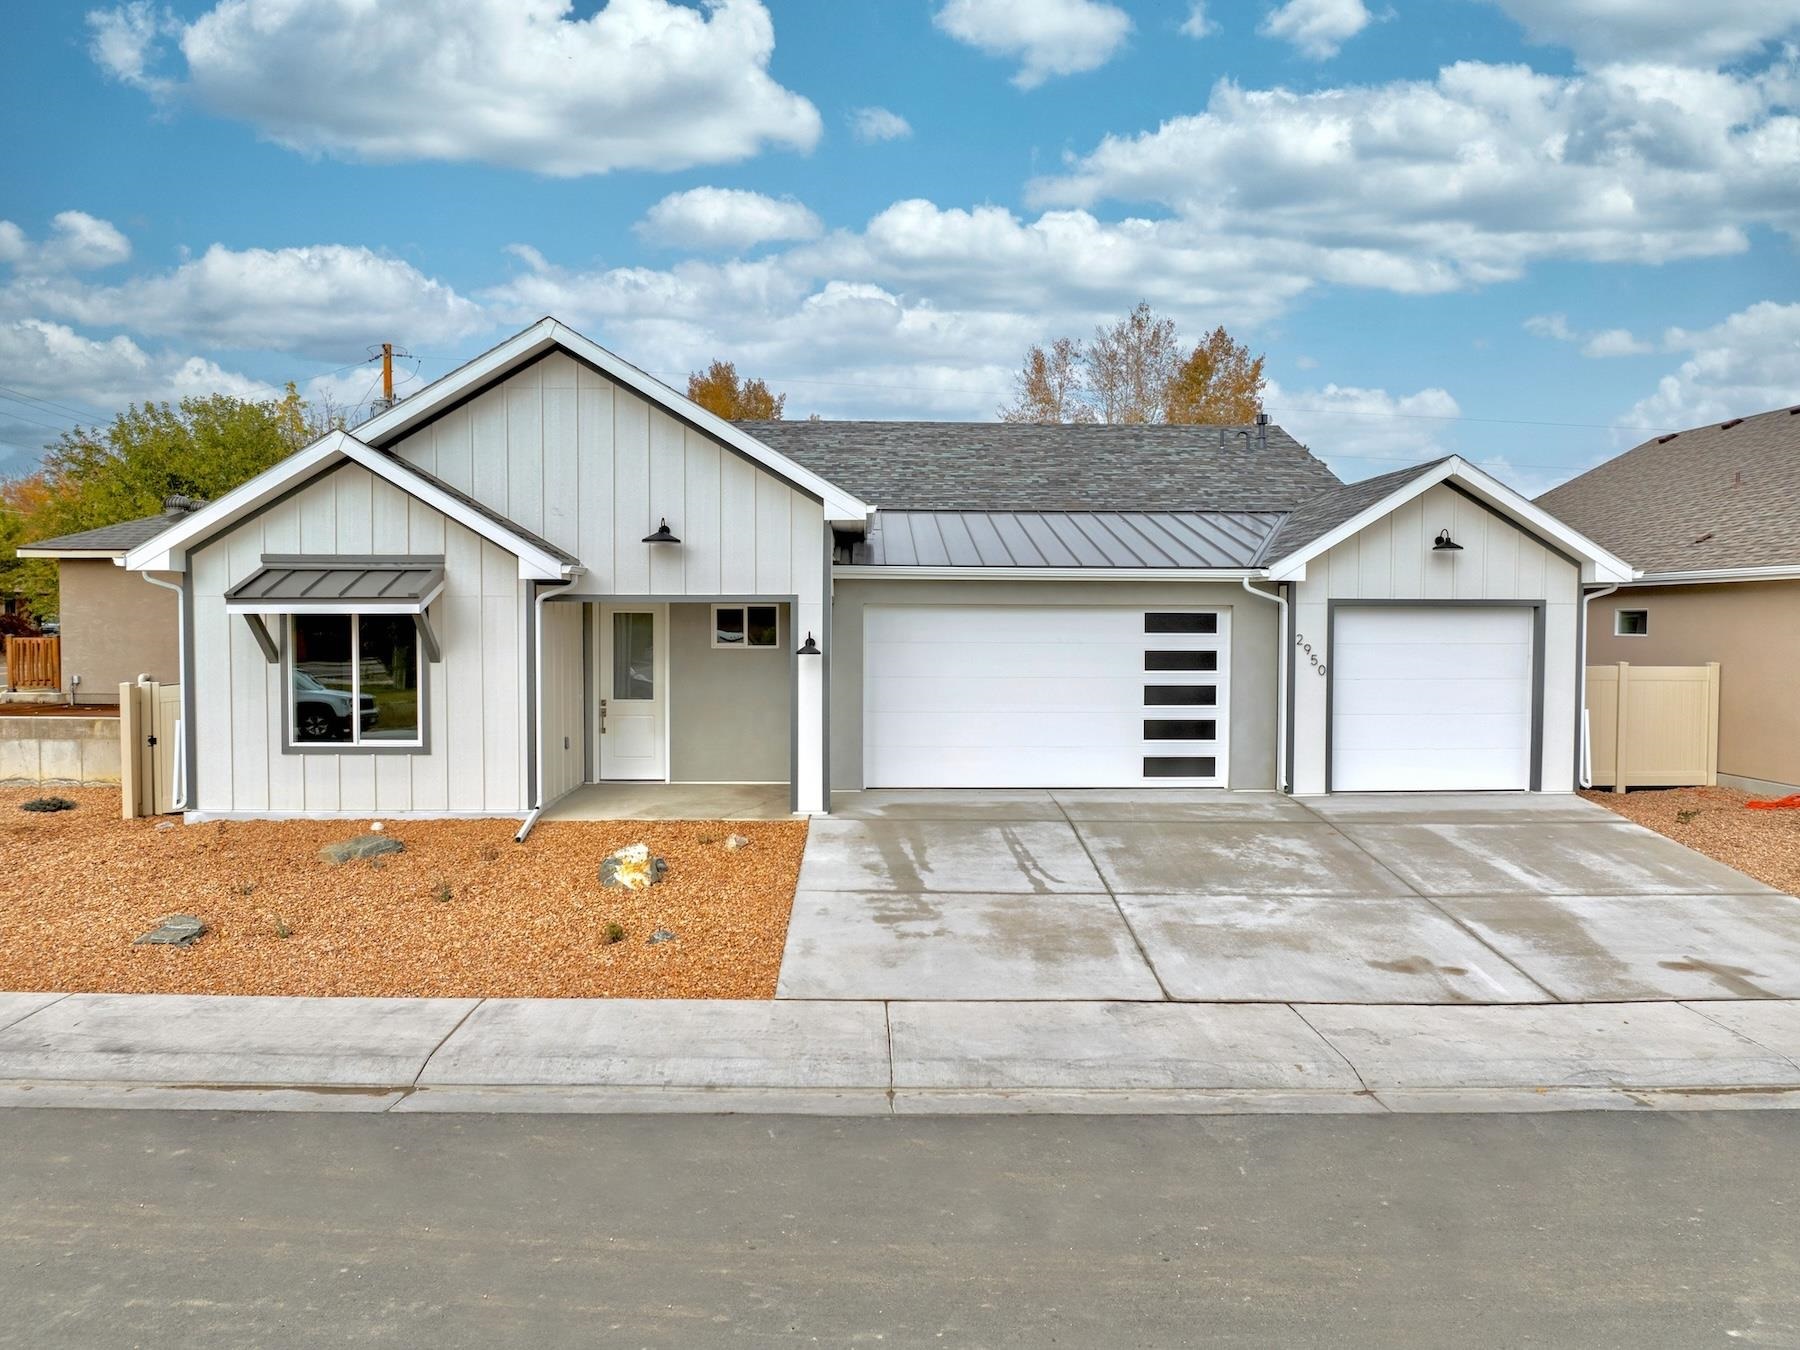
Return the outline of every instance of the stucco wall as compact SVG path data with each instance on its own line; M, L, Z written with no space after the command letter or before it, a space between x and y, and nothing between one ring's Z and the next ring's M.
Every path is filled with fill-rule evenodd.
M1545 607L1541 779L1545 791L1570 791L1575 783L1579 568L1485 506L1440 483L1308 564L1306 579L1295 585L1294 628L1297 644L1306 644L1323 664L1316 668L1305 654L1297 661L1294 688L1294 792L1315 795L1326 790L1326 752L1329 681L1328 620L1332 600L1541 601ZM1448 528L1463 550L1435 553L1431 545L1439 530Z
M1800 581L1628 589L1592 601L1590 608L1589 664L1696 665L1720 662L1718 770L1723 775L1792 787L1800 786ZM1614 637L1614 614L1619 608L1648 610L1650 632L1644 637Z
M72 674L82 677L76 702L86 704L117 704L119 686L145 673L162 682L175 683L179 678L177 597L169 589L149 584L142 575L128 572L106 559L64 559L59 562L62 679L66 690Z
M851 580L839 580L834 587L831 636L832 787L838 791L863 785L862 742L863 609L869 604L1015 605L1020 604L1059 606L1109 605L1220 608L1230 610L1229 787L1242 790L1269 789L1275 786L1277 606L1248 597L1238 584L1213 582L957 581Z
M669 724L671 781L683 782L787 782L790 778L792 635L787 606L781 606L779 640L774 650L720 649L711 647L711 606L706 604L670 605Z

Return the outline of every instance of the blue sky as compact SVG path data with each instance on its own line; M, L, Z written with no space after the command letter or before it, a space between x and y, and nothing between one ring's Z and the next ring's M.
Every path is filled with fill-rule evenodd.
M853 5L830 0L580 0L188 0L174 4L11 6L0 65L0 472L22 469L55 431L136 401L218 389L249 394L294 380L313 396L366 412L369 343L396 341L414 387L547 311L672 382L717 355L787 391L789 415L991 418L1028 344L1090 330L1146 298L1192 338L1219 322L1268 357L1270 411L1350 479L1454 449L1534 492L1654 431L1800 401L1800 10L1789 0L1212 0L907 0Z

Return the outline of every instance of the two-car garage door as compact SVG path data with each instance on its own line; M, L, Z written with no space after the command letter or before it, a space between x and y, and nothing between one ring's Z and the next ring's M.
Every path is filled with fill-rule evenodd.
M1124 608L1123 606L871 606L864 611L864 782L871 787L991 787L1222 786L1227 781L1229 609Z

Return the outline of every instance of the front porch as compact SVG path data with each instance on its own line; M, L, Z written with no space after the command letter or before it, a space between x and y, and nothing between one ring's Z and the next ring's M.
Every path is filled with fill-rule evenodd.
M793 814L788 784L589 783L569 792L544 813L543 821L646 820L786 820Z

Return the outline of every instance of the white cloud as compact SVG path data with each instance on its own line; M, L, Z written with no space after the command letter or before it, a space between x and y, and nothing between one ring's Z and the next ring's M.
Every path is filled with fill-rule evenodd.
M184 396L219 392L244 397L268 397L280 392L199 356L169 351L149 351L125 335L101 340L85 336L64 325L31 318L0 322L0 368L6 371L9 385L35 397L71 402L99 410L120 409L132 402L174 400Z
M1791 0L1708 0L1702 5L1690 0L1491 0L1523 26L1534 40L1567 47L1588 61L1663 61L1679 64L1714 64L1753 52L1765 44L1800 32L1800 8Z
M139 334L188 340L201 346L306 353L337 359L381 340L421 343L458 339L488 326L481 307L403 261L361 247L330 244L296 248L232 250L216 243L199 256L165 272L134 276L114 285L88 285L67 277L24 277L0 289L0 310L17 315L51 316L90 326L124 328Z
M1560 313L1532 316L1526 319L1523 326L1535 336L1562 342L1574 342L1580 340L1579 335L1569 325L1566 316Z
M10 221L0 219L0 264L6 264L21 272L45 273L102 268L125 261L131 256L131 246L127 238L110 223L79 211L60 212L53 218L51 236L39 243L33 243L19 226Z
M1362 0L1287 0L1266 16L1258 31L1267 36L1288 42L1304 55L1315 60L1324 60L1335 56L1343 44L1367 27L1374 20Z
M1623 419L1626 424L1645 429L1684 428L1800 403L1800 303L1760 302L1734 314L1710 328L1694 331L1675 328L1667 331L1662 340L1666 350L1688 353L1680 367L1660 380L1654 393L1636 404Z
M1637 339L1628 329L1614 328L1588 333L1578 332L1570 326L1565 315L1557 313L1529 317L1523 326L1534 335L1555 341L1580 344L1582 355L1598 359L1649 354L1657 349L1653 344Z
M1201 39L1219 31L1219 25L1208 17L1206 10L1207 0L1191 0L1188 15L1178 29L1182 34L1197 39Z
M1133 25L1124 10L1101 0L946 0L933 15L934 24L949 35L988 54L1021 61L1012 83L1022 89L1036 88L1051 77L1085 72L1102 66L1121 48Z
M1272 380L1265 391L1264 402L1273 419L1311 448L1342 477L1351 481L1446 455L1445 435L1461 412L1458 402L1445 389L1434 387L1399 396L1384 389L1327 384L1320 388L1288 391Z
M382 162L413 160L476 161L566 177L628 169L670 170L745 159L771 144L810 151L822 131L816 107L769 77L774 25L761 0L710 0L703 9L666 0L614 0L586 19L571 18L572 0L417 0L399 10L368 0L220 0L192 23L157 20L142 2L90 15L93 59L115 77L160 95L185 93L213 112L247 122L288 148ZM155 74L164 27L179 47L182 69L176 78Z
M657 245L712 250L745 248L769 241L810 239L820 235L823 226L816 215L796 200L775 198L746 190L699 187L667 196L653 205L634 229L641 239Z
M904 117L884 107L863 107L852 110L848 118L853 136L859 141L870 143L909 138L914 130Z
M1540 75L1524 67L1458 62L1431 80L1303 92L1216 84L1205 110L1131 136L1109 136L1060 175L1031 184L1030 198L1039 205L1087 207L1105 200L1154 203L1230 236L1311 246L1331 264L1323 279L1422 293L1514 278L1539 259L1653 263L1742 252L1751 226L1772 226L1800 239L1800 122L1787 105L1797 70L1791 61L1754 75L1643 67L1611 67L1575 76Z

